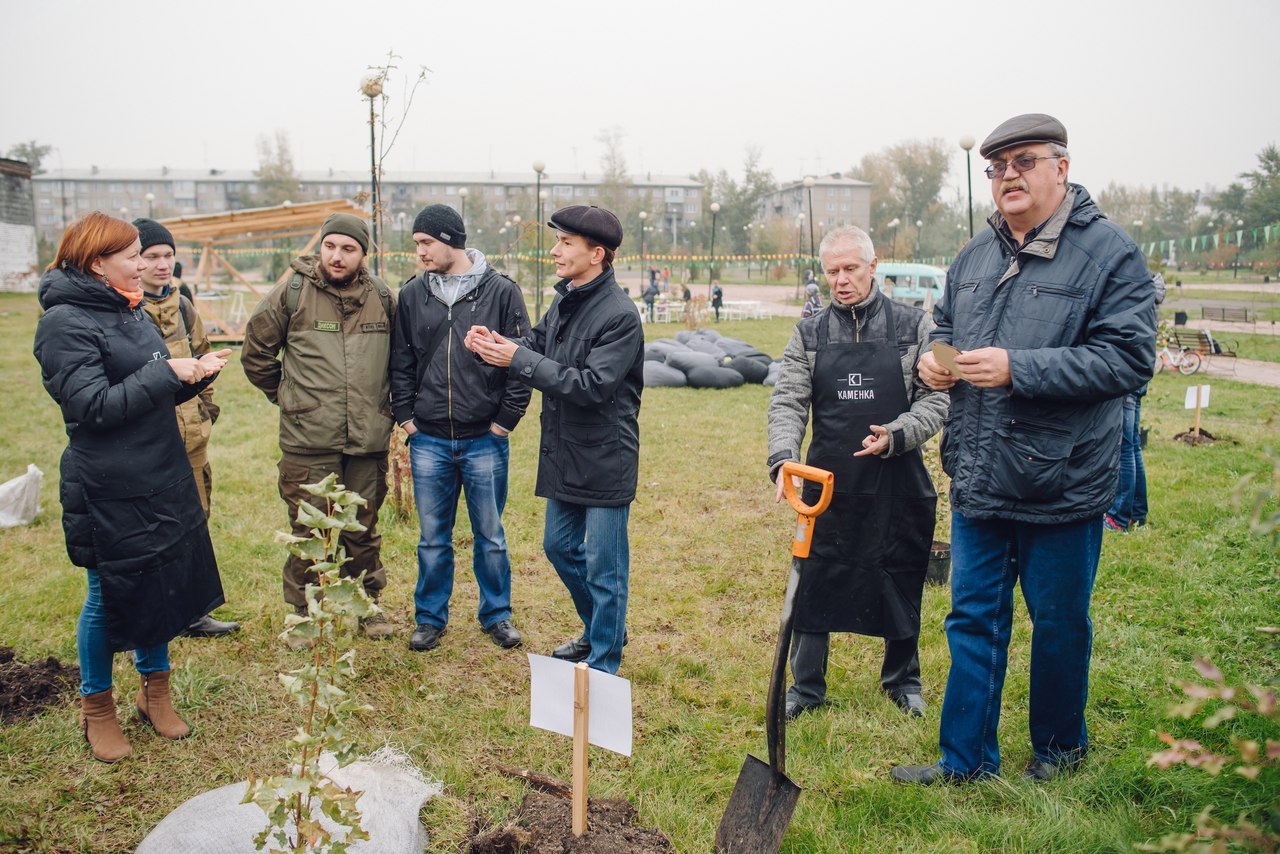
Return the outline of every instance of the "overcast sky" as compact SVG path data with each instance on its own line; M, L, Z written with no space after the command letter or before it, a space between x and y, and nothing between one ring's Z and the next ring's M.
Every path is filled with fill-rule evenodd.
M29 138L58 147L47 167L254 168L259 135L287 131L299 169L368 169L368 104L357 91L360 78L392 50L400 56L388 113L400 115L404 82L422 65L430 69L386 168L438 171L519 171L541 158L549 175L599 170L601 130L620 127L629 171L686 174L704 168L739 173L748 146L758 147L778 180L847 169L865 154L906 139L941 137L956 151L951 184L964 181L963 134L982 139L1003 119L1020 112L1049 112L1069 130L1073 179L1099 190L1110 181L1183 187L1223 186L1256 164L1256 152L1279 139L1280 4L1277 0L1024 2L1009 4L939 2L701 2L694 0L619 3L606 0L354 2L241 0L195 3L118 0L109 3L5 0L0 38L0 151ZM975 196L987 192L975 149Z

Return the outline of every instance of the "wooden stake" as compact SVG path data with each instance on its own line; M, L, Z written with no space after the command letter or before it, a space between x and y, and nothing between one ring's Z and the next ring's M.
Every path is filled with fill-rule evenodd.
M572 780L572 832L576 838L584 834L587 824L587 789L589 710L588 667L585 662L579 662L575 667L574 694L574 730Z
M1195 418L1193 436L1198 439L1200 435L1201 408L1202 392L1202 387L1197 383L1195 397L1196 404L1195 411Z

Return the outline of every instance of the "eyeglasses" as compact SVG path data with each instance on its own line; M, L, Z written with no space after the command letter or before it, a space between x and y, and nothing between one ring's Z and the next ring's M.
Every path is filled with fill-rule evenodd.
M1003 161L994 161L984 171L989 179L998 179L1003 177L1010 166L1016 173L1021 174L1029 171L1035 168L1037 161L1047 159L1060 159L1060 155L1036 156L1024 154L1016 157L1007 163Z

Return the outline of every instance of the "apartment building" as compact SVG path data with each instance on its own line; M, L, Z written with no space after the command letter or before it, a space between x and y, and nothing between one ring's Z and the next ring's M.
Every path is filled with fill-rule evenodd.
M94 208L131 219L143 215L156 218L234 210L249 206L258 186L253 170L103 169L97 168L52 170L34 178L37 227L42 237L55 240L67 223ZM410 223L421 208L434 203L446 203L475 217L532 217L536 212L537 175L531 170L517 173L384 172L381 187L385 226L392 228ZM628 198L644 202L652 220L674 235L683 222L702 218L704 188L699 182L680 176L646 174L632 177L626 191ZM295 202L365 198L370 189L369 173L329 169L299 171ZM599 204L603 185L602 175L548 172L542 174L541 189L545 192L544 213L569 204Z
M811 196L813 222L820 234L842 225L855 225L865 230L870 227L871 183L833 174L813 177L812 188L806 186L804 178L780 185L779 189L761 199L759 217L763 220L778 218L794 220L798 217L809 218L809 201Z

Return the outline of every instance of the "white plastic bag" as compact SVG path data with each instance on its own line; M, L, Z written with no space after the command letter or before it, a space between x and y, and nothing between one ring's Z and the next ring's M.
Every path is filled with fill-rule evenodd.
M29 464L27 473L0 485L0 529L30 524L39 512L38 500L43 477L42 471L34 464Z
M403 752L386 746L368 758L339 769L331 754L321 754L321 773L338 784L365 792L357 803L362 816L362 826L370 835L370 840L353 844L348 850L354 854L419 854L427 848L428 837L417 816L424 802L442 791L441 783L426 781ZM268 824L265 814L256 804L240 804L247 784L239 782L200 794L179 805L152 830L139 846L136 854L171 854L175 852L199 852L203 854L257 854L252 838ZM327 818L321 822L332 828Z

